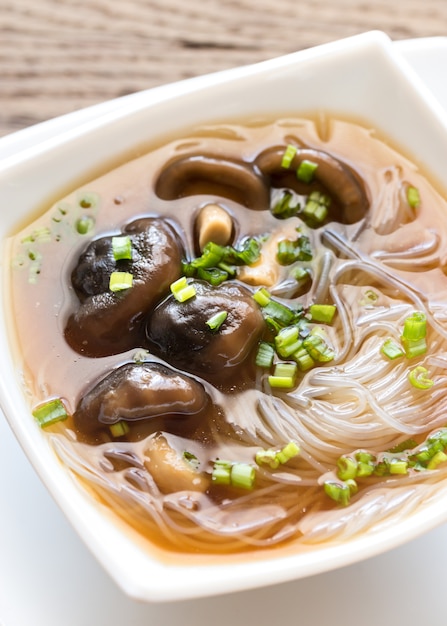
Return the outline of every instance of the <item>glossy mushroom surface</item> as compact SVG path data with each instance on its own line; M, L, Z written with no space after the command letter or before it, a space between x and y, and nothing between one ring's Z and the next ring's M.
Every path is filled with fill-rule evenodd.
M272 186L281 187L281 186L290 187L300 193L308 193L309 183L303 182L298 179L296 173L298 166L304 161L308 161L315 165L314 178L316 183L321 185L324 190L328 192L335 205L332 209L332 216L341 222L349 224L357 222L365 216L369 207L368 199L364 183L352 168L333 156L321 150L306 148L298 148L289 166L285 168L282 164L285 151L285 146L278 146L269 148L259 154L255 161L256 165Z
M166 220L154 218L144 218L132 222L123 229L122 234L129 236L132 246L132 260L115 260L112 247L112 236L103 237L92 241L80 256L71 276L71 281L79 301L78 309L69 317L65 330L65 337L70 346L83 355L91 357L97 357L120 353L134 347L138 346L141 340L141 331L143 316L169 291L169 285L180 276L183 250L176 233ZM109 287L110 275L116 271L131 273L133 281L132 288L117 292L111 291Z
M158 355L173 365L212 381L218 384L227 381L229 377L240 376L244 377L250 369L250 365L245 366L245 361L256 345L264 329L264 321L258 305L253 300L251 291L238 283L230 282L214 287L203 281L194 281L196 296L185 302L179 302L171 295L156 308L147 323L146 332L149 343ZM218 312L226 312L226 318L217 330L210 329L207 323Z
M110 427L124 420L130 429L128 435L131 440L159 430L176 431L188 430L197 426L197 420L203 417L210 404L210 399L202 384L189 376L157 362L145 362L140 364L128 363L114 370L103 378L86 393L79 403L73 416L75 427L81 439L85 439L92 443L98 443L110 436Z

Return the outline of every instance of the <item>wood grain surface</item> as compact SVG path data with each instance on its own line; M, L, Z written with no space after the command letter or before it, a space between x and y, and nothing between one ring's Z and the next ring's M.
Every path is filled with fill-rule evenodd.
M258 61L373 29L383 30L394 39L445 35L447 26L447 0L232 0L0 0L0 136L47 119L108 99L180 79Z

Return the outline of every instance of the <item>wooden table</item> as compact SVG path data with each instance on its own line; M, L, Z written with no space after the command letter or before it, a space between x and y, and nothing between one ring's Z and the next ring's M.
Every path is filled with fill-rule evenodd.
M447 23L447 0L243 0L0 0L0 136L47 119L108 99L180 79L258 61L373 29L383 30L394 39L445 35Z

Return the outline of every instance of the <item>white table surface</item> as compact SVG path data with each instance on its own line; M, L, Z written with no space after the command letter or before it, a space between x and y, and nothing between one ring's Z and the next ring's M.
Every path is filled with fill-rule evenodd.
M147 604L136 602L123 594L103 571L74 532L39 480L0 412L0 626L203 626L240 626L244 625L267 626L283 624L322 626L436 625L447 623L445 615L447 544L447 524L402 547L354 565L313 577L262 589L210 598L166 604ZM447 108L447 38L401 42L396 46ZM102 111L100 106L62 118L53 124L43 124L0 142L5 154L26 146L27 142L40 140L61 127L73 125ZM104 108L114 107L114 103L105 103Z

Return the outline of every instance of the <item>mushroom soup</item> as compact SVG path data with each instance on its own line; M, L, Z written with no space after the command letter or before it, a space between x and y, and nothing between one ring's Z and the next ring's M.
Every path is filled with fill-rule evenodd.
M340 540L382 522L401 505L413 511L435 495L437 484L446 477L447 327L446 202L416 167L367 128L342 120L283 119L273 123L204 127L124 164L68 195L11 239L11 304L15 319L20 372L32 412L63 464L107 506L151 541L174 551L190 553L237 553L292 542L297 548Z

